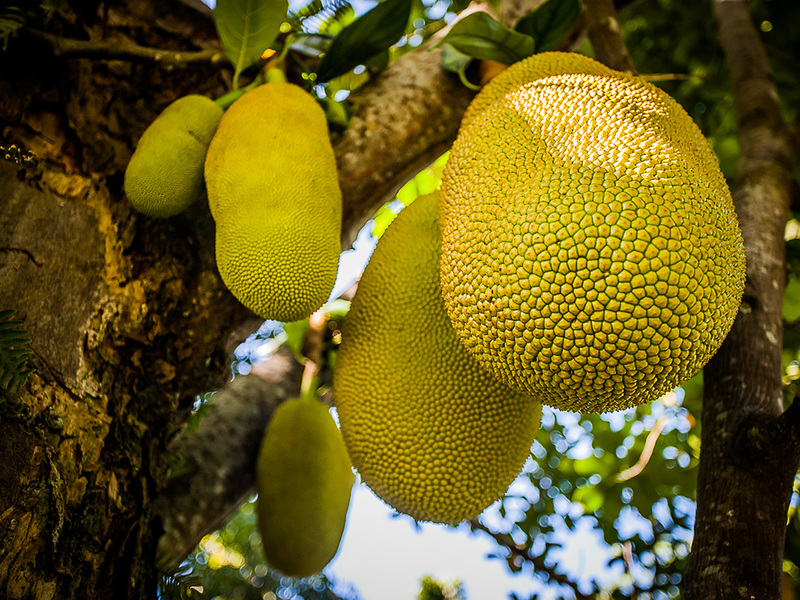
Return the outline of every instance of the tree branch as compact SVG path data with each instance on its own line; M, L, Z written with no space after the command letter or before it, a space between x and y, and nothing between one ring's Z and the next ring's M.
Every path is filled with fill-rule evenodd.
M194 66L217 66L229 64L228 59L222 50L210 49L192 52L167 50L140 46L133 43L115 40L87 41L61 37L33 29L26 29L27 35L39 41L44 42L51 46L54 55L65 58L91 58L105 60L123 60L135 62L153 63L162 66L174 68L184 68Z
M508 550L511 558L518 567L521 560L532 565L536 574L545 576L548 582L553 582L570 588L575 596L575 600L590 600L594 597L581 593L577 583L565 574L557 572L554 567L547 564L543 555L533 555L526 546L514 543L509 535L493 531L477 519L469 519L468 524L473 532L480 531L488 535L502 548Z
M612 0L584 0L584 6L588 33L596 58L601 62L614 69L633 74L637 73L620 32L616 11Z
M203 418L196 432L183 432L171 445L182 466L180 474L172 476L159 496L156 507L164 533L159 540L157 551L157 563L162 570L174 570L193 549L205 534L219 527L225 518L253 493L255 463L264 430L275 408L286 399L299 395L302 368L285 348L257 368L259 375L239 376L216 394L208 415Z

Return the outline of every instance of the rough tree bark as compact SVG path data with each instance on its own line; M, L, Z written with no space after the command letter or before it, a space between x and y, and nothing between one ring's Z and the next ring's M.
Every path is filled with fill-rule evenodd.
M224 381L225 339L230 326L249 315L225 290L216 273L213 251L213 222L199 206L188 215L162 223L140 217L121 199L122 174L134 143L146 125L167 103L192 90L216 96L226 89L217 66L167 72L130 62L56 59L47 45L21 34L0 57L0 128L4 145L16 144L39 155L39 168L21 170L8 163L0 163L0 306L17 310L33 340L35 372L18 396L10 396L0 408L0 598L140 598L153 594L156 580L151 558L158 535L150 526L152 502L167 472L167 442L175 432L176 416L188 409L196 392L215 388ZM103 13L98 2L69 3L47 26L65 37L131 41L183 50L201 50L217 38L212 23L178 3L165 12L158 2L136 1L118 6L108 2Z
M713 0L722 45L729 64L737 107L741 157L732 191L745 242L747 265L747 279L743 302L729 336L705 370L705 379L695 535L685 586L685 600L780 599L781 574L787 511L800 455L800 409L796 402L784 413L781 374L782 332L782 303L786 279L784 232L789 213L792 167L797 155L782 115L768 60L744 0Z

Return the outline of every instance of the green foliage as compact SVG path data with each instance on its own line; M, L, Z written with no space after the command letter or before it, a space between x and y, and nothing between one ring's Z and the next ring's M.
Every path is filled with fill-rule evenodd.
M317 82L324 82L340 75L382 53L399 40L405 31L411 8L410 0L385 0L343 29L333 41L327 53L324 55L317 71Z
M259 61L263 53L274 41L286 16L288 5L287 0L218 0L214 12L214 21L224 49L235 69L233 79L234 88L238 89L239 75L246 69Z
M38 165L39 160L35 153L30 151L26 152L20 150L17 146L12 144L7 147L0 145L0 158L6 161L22 167L34 167Z
M395 201L388 203L379 209L373 218L372 236L378 240L397 215L401 208L410 204L415 199L420 196L429 194L438 189L442 172L448 155L446 152L427 168L421 171L398 191Z
M2 50L6 50L9 42L10 38L14 36L25 23L25 14L21 9L15 6L8 6L0 10L0 43Z
M311 32L325 35L329 40L354 19L356 13L350 0L312 0L307 5L296 12L289 14L288 21L296 31Z
M517 32L502 25L485 12L474 12L456 23L437 45L444 44L449 44L461 53L474 58L494 61L509 65L533 54L535 49L534 39L526 34Z
M161 573L158 581L159 597L162 600L202 600L208 597L203 592L200 577L181 571L174 573Z
M54 16L60 7L64 4L64 0L41 0L40 7L44 15L46 20L48 20Z
M465 600L463 589L461 582L457 580L447 583L443 583L436 580L429 576L424 576L420 582L421 589L417 600Z
M613 592L615 597L630 597L638 593L663 593L668 598L676 597L681 574L686 567L692 526L699 433L692 411L699 409L694 381L688 388L691 392L681 399L681 393L624 413L584 416L547 410L532 452L536 463L526 474L531 487L518 485L525 492L511 494L504 499L500 511L508 531L516 539L524 539L525 550L534 558L558 565L577 532L592 530L600 534L610 556L608 572L616 575L611 581L592 580L593 593ZM522 571L526 561L499 554L514 572ZM548 582L548 573L539 571L536 576ZM626 562L623 549L630 554ZM645 450L652 443L651 452Z
M2 310L0 314L0 398L9 393L18 394L27 377L35 370L27 364L27 356L33 353L32 349L26 347L31 341L28 333L20 328L24 321L10 320L15 315L15 310Z
M533 12L520 19L514 27L516 31L526 34L534 39L536 52L544 52L553 49L575 24L582 11L580 0L548 0Z

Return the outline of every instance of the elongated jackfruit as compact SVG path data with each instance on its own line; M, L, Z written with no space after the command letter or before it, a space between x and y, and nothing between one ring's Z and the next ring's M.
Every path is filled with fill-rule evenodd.
M440 292L438 269L440 240L437 212L437 194L418 198L396 218L380 240L362 276L345 325L334 380L334 398L342 431L352 462L366 484L390 506L419 520L453 523L476 516L504 493L525 463L541 419L541 404L500 384L473 359L460 344L446 316Z
M149 216L164 218L178 214L202 197L204 189L203 169L208 147L223 114L222 108L209 98L198 95L189 95L174 101L155 119L142 135L126 169L124 183L125 193L132 205L140 212Z
M553 407L586 412L614 411L654 400L696 373L713 355L731 327L743 293L746 256L731 197L710 146L685 111L666 94L642 80L609 69L577 54L543 53L518 63L496 78L477 96L450 154L441 189L442 248L441 279L448 315L464 346L502 381Z
M323 111L312 97L298 86L281 82L271 82L248 91L227 110L210 145L205 166L209 205L216 224L216 254L218 268L224 283L237 299L263 318L289 322L307 317L327 300L336 278L340 247L341 199L335 160Z
M287 575L299 577L318 573L330 562L337 552L344 529L354 478L349 459L339 431L326 406L312 399L292 399L284 402L276 409L266 429L258 458L256 475L258 524L265 556L269 565Z

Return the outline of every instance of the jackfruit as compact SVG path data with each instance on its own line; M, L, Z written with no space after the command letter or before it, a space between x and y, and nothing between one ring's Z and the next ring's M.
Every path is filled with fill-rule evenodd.
M149 216L163 218L179 214L201 197L204 190L203 169L208 147L223 114L223 109L211 99L198 95L189 95L175 101L165 108L143 133L126 169L124 181L124 190L131 204L140 212Z
M437 211L437 194L420 197L400 213L381 238L363 274L344 327L333 384L334 397L343 436L352 462L366 484L390 506L419 520L453 524L476 516L504 493L524 465L540 423L541 404L502 385L480 367L459 342L447 318L441 296L438 271L440 240Z
M614 411L652 401L697 373L717 350L733 323L744 290L745 252L731 197L712 150L687 113L664 92L638 78L605 68L582 56L543 52L512 66L482 90L459 131L443 174L440 209L442 225L441 283L448 315L464 347L503 382L555 408L585 412Z
M323 111L312 97L298 86L283 82L270 82L247 92L227 110L210 145L205 165L209 204L216 226L216 260L223 282L239 301L265 319L292 321L307 317L327 300L335 281L340 250L341 200L335 160Z
M336 555L343 533L353 484L355 479L341 435L327 407L312 398L295 398L284 402L275 410L266 429L258 457L256 474L258 526L266 559L269 565L286 575L298 577L308 576L320 572Z

